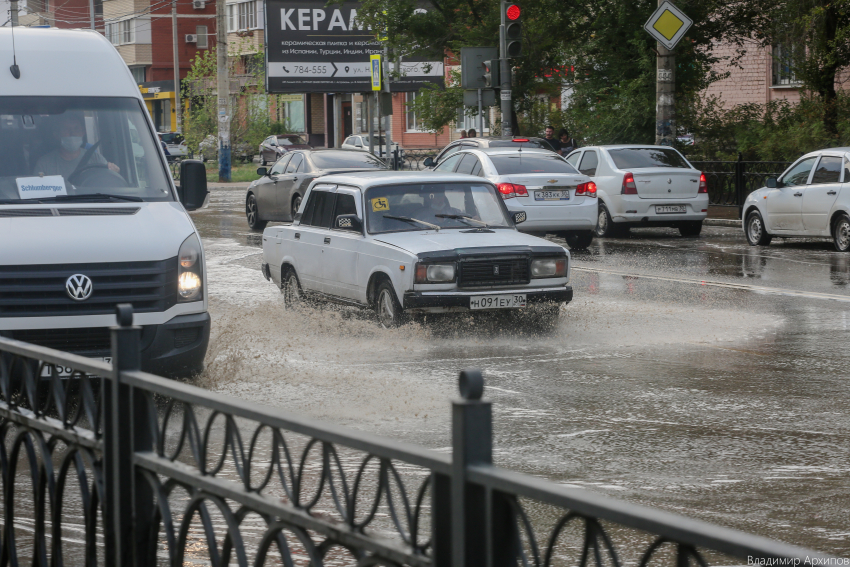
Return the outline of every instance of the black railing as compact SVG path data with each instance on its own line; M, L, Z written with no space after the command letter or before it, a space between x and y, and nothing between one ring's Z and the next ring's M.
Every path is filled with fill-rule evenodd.
M424 162L427 157L435 158L440 150L438 149L409 149L399 150L397 149L392 151L392 158L387 165L394 170L417 171L426 169Z
M735 161L691 161L693 166L705 173L708 183L709 201L710 205L737 207L742 207L747 196L752 192L764 186L767 178L772 177L777 177L792 163L777 161L744 161L739 153L739 159Z
M618 567L628 562L666 561L677 566L700 565L729 556L760 564L803 564L826 556L793 546L568 487L492 466L492 403L481 399L485 383L477 370L460 373L461 398L452 402L452 456L298 416L139 371L139 327L132 326L132 307L118 307L118 326L111 329L113 365L0 337L0 452L4 505L0 560L2 564L146 566L161 563L182 567L185 561L225 565L263 565L267 559L286 565L332 563L458 567L571 564ZM53 366L75 368L74 379L60 379ZM75 531L69 532L69 522L77 517Z

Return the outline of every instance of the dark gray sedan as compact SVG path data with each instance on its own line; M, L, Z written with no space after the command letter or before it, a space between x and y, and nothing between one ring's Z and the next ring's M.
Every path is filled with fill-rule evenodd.
M246 199L246 216L250 227L255 230L262 230L269 221L290 221L300 206L302 198L311 182L316 178L332 174L387 169L384 162L365 152L353 150L334 149L293 150L282 157L269 169L261 167L256 170L261 179L253 181L248 188Z

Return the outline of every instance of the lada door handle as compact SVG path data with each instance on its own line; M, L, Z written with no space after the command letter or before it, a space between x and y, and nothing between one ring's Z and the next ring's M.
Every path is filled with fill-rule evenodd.
M330 244L331 240L331 238L329 237L325 237L324 239L324 243L326 244Z
M831 190L827 192L827 195L836 195L837 193L836 191L832 190Z
M795 195L793 196L798 197L802 196L802 193L798 192L793 194Z
M295 239L300 239L301 236L300 233L295 233L294 236Z

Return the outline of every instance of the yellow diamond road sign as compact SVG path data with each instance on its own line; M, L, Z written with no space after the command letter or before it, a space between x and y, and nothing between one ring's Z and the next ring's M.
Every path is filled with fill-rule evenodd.
M665 1L658 8L649 19L644 26L647 32L668 49L673 49L679 41L685 34L694 22L669 1Z

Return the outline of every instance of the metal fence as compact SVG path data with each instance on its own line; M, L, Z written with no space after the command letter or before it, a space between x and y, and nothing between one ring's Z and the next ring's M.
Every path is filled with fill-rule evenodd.
M705 173L708 184L709 200L710 205L737 207L742 207L747 196L752 192L764 186L767 178L772 177L777 177L792 163L779 161L744 161L739 154L739 159L735 161L691 161L695 167Z
M482 399L484 384L480 371L463 371L459 381L461 398L452 402L452 455L443 454L366 433L333 426L139 371L140 328L132 325L132 307L118 306L117 327L112 328L112 365L0 337L0 469L3 485L3 525L0 531L0 564L145 566L157 564L184 566L184 561L245 566L280 560L282 565L327 564L477 567L575 564L618 567L632 560L642 567L651 561L706 567L707 561L727 555L750 562L771 560L810 561L826 556L793 546L557 484L493 466L492 404ZM74 532L67 531L76 504L81 521ZM59 378L59 368L73 369L73 380Z

